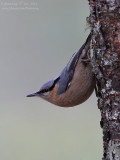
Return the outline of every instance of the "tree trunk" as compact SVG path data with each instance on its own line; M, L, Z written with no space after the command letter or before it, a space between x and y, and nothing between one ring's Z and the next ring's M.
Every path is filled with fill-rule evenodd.
M101 120L100 124L103 129L103 147L104 149L103 160L120 160L120 0L89 0L90 10L90 15L87 19L91 27L92 36L91 49L91 56L92 60L93 70L96 76L96 91L98 99L98 108L100 109L101 115Z

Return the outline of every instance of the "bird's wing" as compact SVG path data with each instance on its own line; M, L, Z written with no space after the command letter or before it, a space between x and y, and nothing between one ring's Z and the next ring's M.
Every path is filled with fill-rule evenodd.
M79 58L83 58L81 60L85 58L83 57L87 57L84 55L82 55L82 52L86 45L90 45L91 35L90 33L86 41L78 51L79 52L74 53L71 58L67 65L66 66L63 70L60 75L59 83L58 94L60 94L64 93L67 89L73 77L75 68L77 63L79 59Z
M78 53L74 53L70 60L66 66L63 70L60 75L59 83L58 94L62 94L63 93L67 90L68 86L68 85L72 79L72 78L74 74L74 70L79 58L79 54Z

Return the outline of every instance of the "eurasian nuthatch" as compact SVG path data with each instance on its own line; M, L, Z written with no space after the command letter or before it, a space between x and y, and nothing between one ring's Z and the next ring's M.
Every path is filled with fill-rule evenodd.
M66 66L63 70L60 75L49 81L44 84L43 85L38 92L29 95L26 97L32 97L37 96L42 98L58 106L65 107L70 107L75 106L82 103L88 99L92 93L95 87L95 79L94 75L92 71L92 66L88 58L88 55L90 47L91 35L89 35L86 41L78 51L79 52L74 53L72 57Z

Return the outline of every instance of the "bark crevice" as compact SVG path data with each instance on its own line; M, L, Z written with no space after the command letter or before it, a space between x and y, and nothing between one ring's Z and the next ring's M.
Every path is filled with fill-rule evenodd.
M93 56L90 58L92 59L93 71L95 73L97 81L97 88L98 106L99 110L100 108L101 116L101 120L100 124L103 129L103 145L104 149L103 160L120 160L120 0L89 0L90 10L90 15L87 19L91 27L92 36L91 47L91 52Z

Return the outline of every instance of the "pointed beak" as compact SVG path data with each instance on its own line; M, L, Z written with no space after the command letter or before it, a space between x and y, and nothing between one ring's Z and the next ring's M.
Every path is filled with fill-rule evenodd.
M36 93L32 93L34 94L30 94L25 97L34 97L39 95Z

